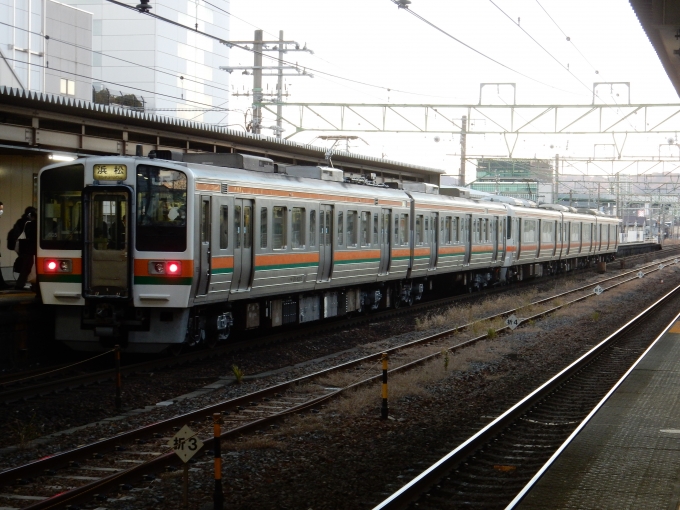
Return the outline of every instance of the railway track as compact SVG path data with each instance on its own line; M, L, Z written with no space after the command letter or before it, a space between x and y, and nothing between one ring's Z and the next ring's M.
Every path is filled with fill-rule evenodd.
M361 315L340 321L310 325L302 330L278 332L275 334L219 346L213 349L206 349L174 356L137 363L125 364L121 367L121 376L126 376L191 364L237 352L251 351L264 346L301 337L306 337L337 328L355 327L368 322L384 320L403 314L403 310L390 309L374 313ZM111 351L111 368L100 370L75 372L74 367L88 362L89 360L73 364L34 370L28 373L21 372L7 375L0 379L0 403L8 404L16 401L32 399L76 389L84 386L112 381L115 377L113 351ZM661 264L666 264L674 260L676 254L680 257L680 245L667 248L663 252L664 258L603 280L605 282L629 276ZM461 295L414 304L409 310L413 313L418 313L468 299L468 295ZM626 257L626 264L630 265L635 260L657 254L644 254ZM497 292L497 287L474 295L479 298ZM54 378L60 370L70 370L65 377ZM593 284L570 292L575 292L597 285Z
M188 423L205 442L207 451L211 448L212 415L221 411L225 420L223 438L233 437L273 425L284 416L297 412L313 410L348 389L378 381L379 375L369 376L343 388L328 387L322 379L333 371L345 371L353 369L358 373L372 369L374 373L378 372L376 363L382 357L380 352L287 382L149 425L0 472L0 504L32 503L27 508L56 508L112 490L132 481L143 484L150 484L149 473L157 473L175 462L175 456L167 451L167 442L178 428ZM470 323L394 347L386 352L394 354L392 372L407 370L441 355L441 347L433 348L433 354L415 359L404 354L411 347L447 342L456 332L473 327ZM532 304L544 308L521 321L534 320L570 304L594 296L591 287L622 277L618 275ZM551 306L548 301L578 292L583 294L560 306ZM487 338L488 333L447 348L453 351ZM624 284L638 276L627 273L628 279L611 285L607 289ZM496 314L496 318L522 312L516 309ZM661 263L655 262L647 273L658 271ZM507 328L498 328L500 333Z
M680 286L678 286L559 373L477 432L373 509L388 510L411 508L427 509L470 508L505 508L510 503L521 499L519 493L585 418L654 341L643 333L635 334L655 314L665 311L675 315L680 299ZM680 317L676 315L669 327Z

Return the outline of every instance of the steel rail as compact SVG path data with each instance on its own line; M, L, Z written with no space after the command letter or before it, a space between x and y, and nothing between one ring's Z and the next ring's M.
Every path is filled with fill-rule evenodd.
M646 319L663 304L680 291L680 286L677 286L590 350L483 428L400 489L376 506L372 510L394 510L406 508L434 485L452 469L463 461L471 454L504 429L518 417L563 383L599 355L603 350Z
M282 392L300 383L309 381L327 374L333 371L346 369L368 362L375 362L381 357L382 352L366 356L252 393L165 420L61 453L55 454L15 468L0 472L0 486L20 478L28 477L34 473L63 466L74 460L113 449L118 443L125 443L182 425L192 420L211 417L213 413L246 405L255 400ZM26 508L35 509L54 508L85 497L113 486L121 481L136 478L177 460L173 453L167 453L147 462L102 478L96 481L57 495ZM382 377L378 374L288 409L225 431L221 437L225 438L255 430L286 415L317 406L347 390L377 381ZM470 323L431 335L382 351L392 353L413 346L431 342L451 336L455 332L469 327L474 323ZM440 351L406 363L392 369L389 373L396 373L409 370L439 356ZM561 308L593 296L595 294L587 294L562 305L537 313L528 318L522 319L522 323L540 318ZM488 333L447 348L451 351L457 350L488 338ZM608 287L605 291L637 278L637 276ZM593 285L589 285L568 292L575 292ZM500 332L510 329L506 326L496 331ZM206 439L205 443L210 445L213 439ZM503 312L497 316L507 314Z

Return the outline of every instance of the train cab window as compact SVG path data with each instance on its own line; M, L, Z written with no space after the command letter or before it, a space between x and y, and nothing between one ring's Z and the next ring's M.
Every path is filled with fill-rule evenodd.
M536 230L537 230L536 220L524 220L523 225L522 241L527 242L537 242L537 234Z
M347 214L347 240L346 238L347 247L357 247L358 232L359 228L357 223L358 217L357 211L348 211Z
M82 201L81 196L84 185L84 167L80 165L70 165L72 166L54 168L43 171L40 175L40 196L41 212L40 245L42 249L76 250L82 249Z
M272 238L272 248L275 250L281 250L286 249L287 245L286 233L286 207L278 206L272 207L272 229L273 233Z
M379 242L379 222L378 215L377 213L373 215L373 236L372 238L374 247L375 246L377 246Z
M219 234L220 238L220 249L228 249L228 228L229 224L228 219L228 211L229 209L227 205L222 205L220 208L220 230Z
M340 246L344 245L344 221L343 212L338 212L337 235L337 245Z
M268 226L267 222L268 214L268 210L266 207L262 207L260 217L260 249L266 249L268 245Z
M136 247L138 251L182 252L186 250L187 244L187 177L183 172L147 165L137 165L137 210Z
M305 249L305 241L304 237L306 229L304 224L305 216L305 208L294 207L292 210L292 228L291 247L294 249Z
M415 220L415 244L419 246L424 244L424 232L423 215L416 215Z
M316 210L310 211L309 232L309 246L312 247L316 246Z
M370 222L371 216L370 212L366 211L361 211L360 230L360 246L365 247L370 246L370 237L371 227Z
M409 244L409 214L400 214L399 229L399 244L403 246Z

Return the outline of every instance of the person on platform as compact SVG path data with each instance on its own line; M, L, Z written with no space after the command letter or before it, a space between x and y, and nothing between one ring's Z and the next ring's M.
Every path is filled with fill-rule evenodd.
M20 220L17 221L14 228L21 228L22 234L17 241L19 248L19 277L16 282L15 289L19 290L23 290L34 263L35 256L37 251L37 227L36 223L37 217L37 212L35 208L29 206Z
M1 269L2 265L0 261L0 290L6 290L10 288L10 287L4 280ZM2 202L0 202L0 218L3 214L4 210L4 206Z

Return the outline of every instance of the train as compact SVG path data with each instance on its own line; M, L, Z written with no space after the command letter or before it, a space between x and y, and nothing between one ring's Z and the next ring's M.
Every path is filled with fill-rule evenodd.
M92 156L44 167L39 173L37 277L43 304L55 308L55 338L78 351L100 351L118 344L124 351L144 353L177 352L183 347L227 341L233 332L272 329L386 308L412 305L428 294L469 291L547 275L613 259L618 245L619 219L591 210L580 211L559 205L528 206L440 194L439 187L421 182L377 183L367 178L346 178L340 168L278 164L273 159L237 153L184 153L157 149L144 156Z

